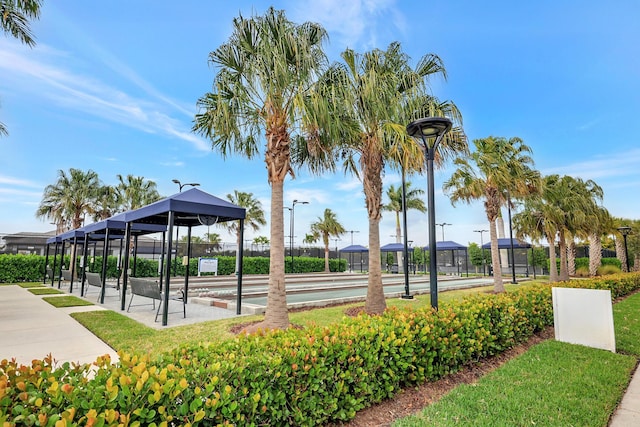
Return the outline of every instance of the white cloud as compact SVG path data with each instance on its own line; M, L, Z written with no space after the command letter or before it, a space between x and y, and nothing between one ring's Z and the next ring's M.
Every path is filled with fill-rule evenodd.
M394 33L400 32L404 33L406 24L404 17L395 6L396 0L316 0L293 9L294 20L318 22L331 34L338 34L339 44L347 46L354 49L362 47L368 49L380 46L379 35L390 36Z
M606 157L603 156L588 160L567 165L544 169L540 172L544 175L554 174L574 176L584 179L591 179L597 182L602 179L627 176L639 176L640 172L637 165L640 161L640 149L623 152L625 153L616 153Z
M27 180L19 178L12 177L0 175L0 184L4 184L11 185L26 187L37 188L42 188L42 185L39 184L32 181Z
M185 109L171 102L149 86L145 90L163 102L158 103L150 99L137 98L109 84L70 70L55 63L66 56L62 53L56 54L53 49L47 47L30 50L18 49L16 44L0 39L0 69L4 75L0 84L8 90L27 94L33 98L43 98L67 109L75 110L150 133L177 138L192 144L197 150L210 152L210 146L190 132L190 123L173 118L173 113L178 112L182 115L186 113ZM141 79L134 79L138 85L143 85Z

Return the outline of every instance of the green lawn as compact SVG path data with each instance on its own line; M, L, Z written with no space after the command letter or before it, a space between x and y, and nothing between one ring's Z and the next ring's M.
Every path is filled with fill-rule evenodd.
M27 290L35 295L42 295L59 294L63 294L64 292L54 288L46 287L34 287Z
M635 357L550 340L533 347L521 356L510 361L500 368L484 377L476 384L459 386L436 403L428 407L419 415L406 418L395 423L394 427L427 426L579 426L606 426L610 415L616 407L625 389L636 363Z
M609 418L621 398L640 355L640 292L614 305L614 317L618 355L607 351L558 342L551 340L535 346L523 355L514 359L482 379L476 384L459 386L436 403L428 407L419 415L408 417L395 423L394 427L426 426L531 426L535 425L554 426L606 426Z
M66 296L45 297L43 300L54 306L58 308L64 307L85 306L95 305L90 302L72 295L64 295Z

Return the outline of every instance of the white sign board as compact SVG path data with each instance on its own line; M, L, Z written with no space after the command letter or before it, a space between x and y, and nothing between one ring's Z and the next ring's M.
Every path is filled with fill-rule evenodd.
M556 340L576 344L607 350L615 353L615 337L611 297L611 292L607 290L602 290L567 288L554 288L552 290L555 336Z
M198 261L198 276L201 276L201 273L212 272L217 276L218 268L218 258L204 258L200 257Z

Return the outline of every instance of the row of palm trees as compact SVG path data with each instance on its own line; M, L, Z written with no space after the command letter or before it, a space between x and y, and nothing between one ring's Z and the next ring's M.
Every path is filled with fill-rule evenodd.
M117 213L135 209L145 206L160 199L156 183L139 176L135 176L130 174L124 177L118 173L117 177L118 183L114 185L104 184L99 178L97 173L91 170L86 171L74 168L70 168L68 172L59 169L56 182L45 187L42 199L36 211L36 217L52 221L56 224L57 233L82 227L87 217L95 221L99 221L109 218Z
M451 101L439 101L429 90L429 79L437 76L446 78L446 71L439 57L433 54L425 55L413 69L399 43L391 43L386 50L376 49L361 54L347 48L341 55L342 62L330 63L322 47L328 36L324 28L314 23L295 24L287 19L284 12L270 8L264 15L247 18L240 16L233 20L233 31L228 41L209 54L209 61L217 69L212 90L198 100L199 111L194 120L193 131L211 140L213 148L225 156L236 154L252 159L262 154L267 168L267 180L271 187L271 210L270 230L271 256L267 305L264 322L254 328L286 328L289 324L286 302L284 264L283 185L287 175L295 176L295 168L305 167L313 174L335 171L341 165L345 172L354 174L362 181L368 217L370 258L366 312L381 313L386 307L381 278L379 226L382 209L382 175L386 168L421 171L424 163L424 154L405 132L406 123L423 116L446 115L454 121L455 126L442 143L437 159L439 163L467 149L466 138L461 127L462 117Z
M444 186L453 203L483 200L490 228L493 265L499 265L496 222L501 219L501 208L525 202L524 211L516 217L519 235L539 238L541 228L551 245L557 240L562 258L566 256L565 246L570 237L587 232L577 224L605 224L596 185L573 178L570 197L558 198L553 187L554 178L542 178L534 168L530 148L518 138L491 137L475 140L475 151L470 153L462 126L462 117L454 102L440 100L430 92L430 80L435 77L446 78L446 69L438 55L426 54L412 68L399 43L392 43L384 50L376 48L362 54L347 48L341 55L341 61L330 63L322 47L328 33L316 23L295 24L287 19L284 12L270 8L264 15L234 18L232 34L227 41L209 54L209 62L217 69L212 89L198 100L199 111L194 120L193 131L211 140L213 149L225 156L238 155L252 159L262 155L267 168L267 181L271 187L271 210L270 231L271 255L268 298L265 320L254 328L286 328L289 322L286 304L284 264L283 185L288 174L295 178L295 169L305 168L314 174L333 172L339 168L358 177L362 183L368 217L369 275L365 311L373 314L383 312L386 307L381 278L379 224L382 213L382 176L387 169L402 171L402 175L423 172L424 152L405 132L406 124L420 117L447 116L455 125L445 137L436 154L436 166L455 158L456 170ZM552 201L561 201L555 216L545 210L540 212L541 226L520 219ZM495 269L494 284L497 291L504 291L500 269ZM568 185L570 178L558 177L561 185ZM560 278L565 278L567 267L561 267ZM591 230L587 233L599 235L602 229Z

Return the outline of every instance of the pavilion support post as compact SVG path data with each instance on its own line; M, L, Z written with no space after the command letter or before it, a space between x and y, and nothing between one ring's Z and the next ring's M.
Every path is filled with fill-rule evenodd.
M192 248L191 243L191 238L192 228L189 224L188 228L187 239L187 249L186 253L187 257L187 264L185 268L184 295L184 304L186 304L188 297L189 275L189 264L191 257L191 252Z
M171 261L171 256L173 240L173 230L175 218L175 214L173 210L168 212L167 235L167 250L166 261L165 282L163 286L164 289L162 305L163 303L162 312L162 325L167 327L168 321L168 313L169 295L170 285L171 267L170 269Z
M50 244L48 243L46 244L45 257L45 261L43 277L43 283L44 285L47 281L47 271L49 254Z
M59 268L58 283L58 289L62 288L61 287L61 281L62 271L64 264L64 256L65 246L65 242L63 239L61 246L61 259Z
M69 268L71 276L70 284L69 293L73 293L73 288L74 280L76 273L77 248L77 238L74 234L73 241L73 248L71 252L72 257L70 259L70 264Z
M125 241L125 248L123 264L123 281L121 291L121 311L125 311L126 299L126 293L128 285L129 254L130 252L131 228L132 224L127 221L125 228L125 233L124 237Z
M119 291L120 288L121 282L121 275L123 259L123 243L122 238L120 241L119 254L117 262L116 275L117 273L117 283L116 287ZM126 246L129 246L128 242Z
M58 254L58 243L56 240L55 245L55 247L53 265L51 271L52 271L51 284L52 288L54 285L55 275L56 269L56 265Z
M159 269L158 273L159 277L159 284L161 288L164 282L164 270L165 266L166 248L166 232L162 232L162 241L160 250L159 265Z
M243 253L244 231L244 219L240 219L239 222L240 243L239 252L238 274L237 277L237 290L236 315L241 315L242 291L243 262Z
M108 264L107 262L108 260L109 238L109 228L107 228L105 233L105 237L103 249L102 268L101 275L101 279L102 283L99 300L100 304L104 304L105 293L106 289L106 280Z
M85 290L86 277L86 273L88 257L88 245L89 233L85 233L83 244L83 257L81 277L81 283L80 296L84 296Z
M137 261L138 240L138 235L134 236L133 261L132 273L133 277L136 277ZM154 241L154 256L155 254L155 239Z

